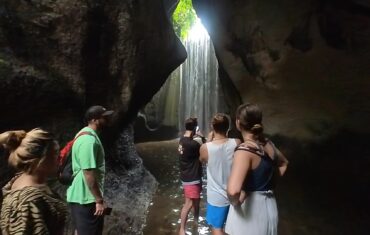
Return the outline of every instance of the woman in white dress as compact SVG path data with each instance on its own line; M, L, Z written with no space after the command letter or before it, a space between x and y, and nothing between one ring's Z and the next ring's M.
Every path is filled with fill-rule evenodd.
M259 107L254 104L243 104L237 109L236 118L236 125L243 135L244 143L238 146L235 150L231 173L228 182L227 191L231 204L226 224L225 231L231 235L277 235L278 214L273 190L275 176L283 176L287 168L288 162L282 153L276 148L272 142L263 136L262 113Z

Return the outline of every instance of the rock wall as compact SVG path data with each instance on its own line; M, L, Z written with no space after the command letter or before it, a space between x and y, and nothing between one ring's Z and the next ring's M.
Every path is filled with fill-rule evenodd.
M103 141L107 150L107 160L108 170L106 191L108 200L115 208L112 216L107 219L106 234L139 234L145 219L145 212L156 186L155 180L143 166L140 158L135 151L132 138L133 134L128 126L136 116L138 111L159 89L173 70L186 59L186 51L175 34L168 18L177 2L173 1L151 0L106 1L98 0L62 0L58 1L46 0L1 0L0 5L0 101L1 108L0 132L11 129L30 129L36 127L41 127L53 132L62 145L73 136L83 125L83 115L87 107L94 104L101 104L116 111L113 126L103 134ZM2 186L12 174L6 166L6 159L1 157L0 176ZM56 186L57 190L63 193L63 188Z
M221 81L228 94L238 95L225 97L231 107L241 102L257 102L264 109L266 130L283 149L293 164L292 169L307 188L301 192L312 200L312 204L331 210L339 203L349 209L339 211L343 216L336 222L349 223L348 215L356 215L355 234L361 234L363 226L362 221L368 221L369 204L352 196L361 194L363 198L370 198L368 170L370 153L367 149L370 127L367 123L370 117L369 92L370 60L370 4L365 0L285 0L281 1L265 0L193 0L194 7L211 36L219 62ZM28 129L38 126L53 131L62 143L71 138L78 129L83 126L82 118L85 109L92 104L98 103L117 110L113 127L103 135L108 151L107 161L109 169L107 195L116 205L123 200L126 204L118 205L117 214L109 219L107 234L138 233L143 217L135 215L144 213L146 205L155 186L154 180L142 166L140 159L134 151L127 151L133 147L132 132L125 129L136 115L138 110L152 98L170 74L186 57L186 52L172 29L169 19L177 0L146 0L108 1L96 0L78 1L64 0L57 1L47 0L1 0L0 7L0 101L1 108L0 131L22 128ZM2 183L11 174L5 166L6 159L1 159L0 176ZM286 229L284 234L304 234L298 222L294 229ZM311 234L326 234L317 230L311 229ZM135 197L142 198L135 203L129 204ZM283 224L287 222L283 212ZM127 218L124 222L116 218Z
M370 116L369 93L367 89L370 85L370 6L362 1L329 1L306 0L302 1L288 0L276 2L271 0L255 1L217 1L207 0L203 1L193 0L194 7L208 30L215 46L219 62L226 72L225 76L231 79L242 98L243 102L255 102L261 105L265 113L265 122L268 132L272 134L281 133L294 138L309 139L324 138L336 133L343 128L363 133L370 133L369 125L365 125Z
M198 15L207 29L214 44L220 67L221 80L232 82L231 88L236 90L243 102L256 102L263 108L266 132L287 156L290 162L288 173L277 189L277 196L279 208L279 233L286 235L303 234L366 234L368 229L366 222L370 217L370 204L366 198L370 197L369 182L370 151L367 145L370 138L370 95L368 91L370 84L370 3L365 0L287 0L280 1L265 0L192 0Z
M175 35L167 15L167 9L161 0L153 1L102 1L98 0L82 1L38 1L4 0L0 6L0 72L1 84L0 95L5 98L1 101L3 108L0 130L27 124L28 126L43 125L47 123L55 123L55 119L64 120L67 116L81 118L81 113L88 105L99 103L118 110L116 122L118 126L127 125L139 108L149 101L171 73L186 57L186 53L181 43ZM171 7L167 2L166 7Z

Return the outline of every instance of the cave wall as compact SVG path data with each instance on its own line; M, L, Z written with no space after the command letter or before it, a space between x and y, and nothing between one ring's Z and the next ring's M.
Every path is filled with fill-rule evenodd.
M370 128L366 123L370 116L370 94L367 90L370 86L370 8L366 1L329 1L306 0L302 1L289 0L279 1L266 0L260 1L216 1L208 0L202 1L194 0L193 3L197 13L206 27L213 41L220 64L225 71L227 78L231 79L242 98L242 102L256 102L264 109L266 129L270 134L283 133L287 136L302 139L326 138L342 129L347 129L362 133L370 133Z
M208 31L213 42L220 66L220 80L231 81L231 88L236 90L243 102L253 102L260 105L264 114L264 124L266 132L287 157L290 162L287 174L281 181L276 191L279 210L279 234L289 235L330 234L367 234L370 215L369 190L370 178L370 151L368 147L370 136L370 91L370 2L366 0L287 0L280 1L265 0L193 0L194 8Z
M2 107L0 123L0 131L12 129L42 127L55 133L58 140L65 144L83 125L83 115L87 107L94 104L100 104L116 111L112 128L104 135L106 144L114 143L122 129L126 127L136 116L139 109L158 91L169 75L186 57L186 51L175 34L168 17L177 1L103 1L99 0L79 1L64 0L60 1L41 1L3 0L0 5L0 103Z
M47 123L65 119L61 115L80 118L85 108L98 103L117 110L116 125L126 126L136 114L137 110L149 101L171 73L186 57L186 52L173 30L167 14L174 1L166 1L165 5L161 0L153 1L102 1L98 0L82 1L29 1L2 1L0 7L0 86L1 104L3 108L0 129L2 130L27 124L31 127Z
M103 133L103 140L107 151L107 183L106 196L108 203L115 208L113 215L107 218L105 234L140 234L145 221L145 213L156 187L156 180L143 166L140 158L136 152L133 141L133 133L130 124L141 107L146 104L159 89L173 70L186 59L186 51L172 29L169 16L178 2L173 0L134 0L122 1L110 0L106 1L98 0L62 0L58 1L48 0L1 0L0 5L0 101L1 108L0 132L11 129L29 129L40 127L53 132L62 145L72 138L79 129L84 126L83 117L85 110L91 105L100 104L116 111L112 127ZM7 166L7 159L1 156L0 175L0 187L14 174ZM57 184L55 188L63 195L64 188ZM1 149L0 154L5 155Z

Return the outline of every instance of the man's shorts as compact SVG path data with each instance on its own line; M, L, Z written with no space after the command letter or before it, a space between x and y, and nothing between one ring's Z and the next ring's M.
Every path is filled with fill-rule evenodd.
M202 188L201 184L195 184L193 185L183 185L184 190L184 194L186 198L195 199L199 199Z
M76 230L77 230L78 234L79 235L101 235L103 231L104 221L104 216L96 216L94 215L96 208L96 204L94 203L87 204L83 205L75 203L69 203L69 206L71 210L72 221Z
M224 228L228 213L229 209L229 206L221 207L214 206L208 203L207 202L206 219L207 223L215 229L220 229Z

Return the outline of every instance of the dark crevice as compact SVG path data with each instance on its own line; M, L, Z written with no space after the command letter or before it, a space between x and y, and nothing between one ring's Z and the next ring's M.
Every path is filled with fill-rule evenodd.
M369 29L370 8L356 3L352 1L346 1L342 0L338 1L327 0L320 2L318 10L318 23L321 34L329 46L338 49L343 49L359 51L360 50L362 41L368 40L370 34Z
M306 52L312 49L313 45L313 40L311 36L310 38L310 31L311 19L313 12L309 12L296 27L294 27L291 33L287 38L285 43L290 45L290 46L303 52Z
M96 4L90 8L87 14L89 24L87 27L87 37L81 52L82 56L82 63L83 75L85 78L86 83L85 87L86 91L86 107L96 104L107 105L109 98L109 93L106 91L110 91L113 86L113 79L110 75L108 69L109 68L110 54L115 38L113 33L114 29L108 18L104 11L104 4Z
M219 67L218 72L219 75L222 92L224 95L224 99L232 119L233 120L235 119L234 115L234 111L241 103L242 105L242 100L241 96L238 91L227 72L221 63L219 63Z

